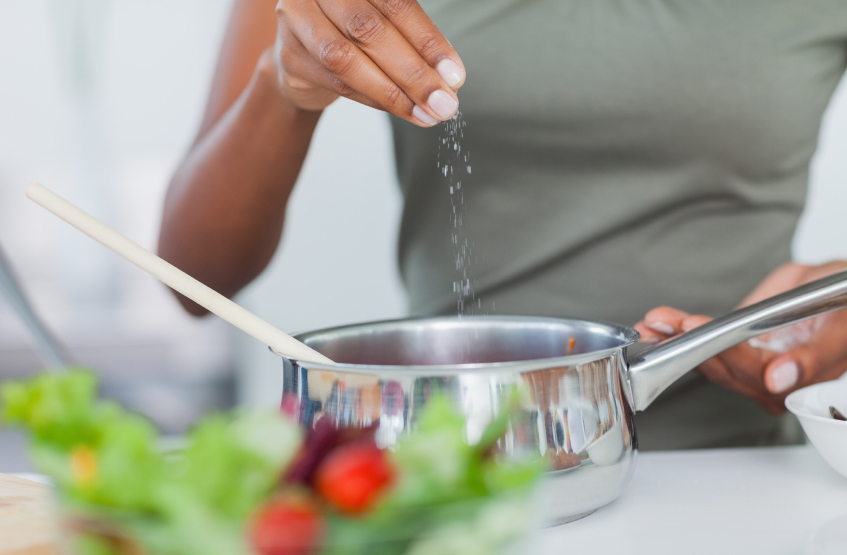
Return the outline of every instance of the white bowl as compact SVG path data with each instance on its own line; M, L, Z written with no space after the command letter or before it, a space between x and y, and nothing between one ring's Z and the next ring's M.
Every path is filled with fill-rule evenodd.
M847 410L847 378L808 386L794 392L787 397L785 402L787 409L797 416L807 437L828 464L847 479L847 421L839 421L832 418L829 412L829 407L834 406L843 413Z

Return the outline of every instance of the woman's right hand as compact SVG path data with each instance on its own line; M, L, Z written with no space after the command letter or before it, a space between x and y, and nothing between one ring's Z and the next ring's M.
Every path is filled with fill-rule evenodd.
M301 109L314 111L323 109L340 96L386 111L422 127L429 127L454 115L458 108L457 90L465 81L465 71L459 56L415 0L280 0L276 8L278 27L276 42L272 53L282 94L293 104Z

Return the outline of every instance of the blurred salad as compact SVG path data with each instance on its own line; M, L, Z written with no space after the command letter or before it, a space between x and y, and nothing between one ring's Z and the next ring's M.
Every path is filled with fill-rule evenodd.
M530 525L529 498L544 466L540 458L515 462L498 457L497 442L507 430L509 413L505 411L489 425L476 445L468 445L464 436L464 419L444 397L432 398L416 422L415 432L402 440L394 450L380 449L374 439L375 429L338 429L329 419L319 419L307 435L285 414L274 412L239 412L211 416L198 424L179 450L165 451L154 427L143 417L97 397L97 382L94 374L81 369L5 383L0 388L3 422L29 430L32 454L38 468L53 478L70 527L77 531L74 548L79 555L251 555L435 555L496 553L523 535Z

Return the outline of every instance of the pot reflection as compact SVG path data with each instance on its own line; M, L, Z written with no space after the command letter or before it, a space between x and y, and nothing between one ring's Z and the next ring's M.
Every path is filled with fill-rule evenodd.
M549 463L546 512L551 522L560 523L578 518L617 498L631 477L636 447L632 414L624 389L626 369L623 362L624 348L607 348L625 342L611 336L606 350L594 356L548 358L572 351L574 336L579 345L579 331L566 322L549 319L529 320L542 327L515 332L513 325L517 320L526 328L526 319L499 319L460 323L490 343L496 343L499 323L509 330L509 343L500 342L497 349L509 360L546 357L535 364L535 369L485 362L469 367L460 363L451 367L444 346L445 342L467 343L460 332L443 333L444 319L406 321L395 326L388 322L384 335L367 326L345 331L343 338L317 335L305 341L320 350L322 340L335 347L332 358L346 362L341 344L354 352L356 367L335 370L327 366L309 368L309 364L284 359L284 399L296 399L296 416L304 427L312 427L318 419L329 418L339 426L365 427L378 423L377 442L391 448L404 434L413 433L419 412L435 394L446 396L464 416L467 441L475 444L487 424L500 412L505 396L517 387L521 401L499 446L507 456L543 455ZM362 354L370 349L379 354L380 365L368 366ZM412 365L404 366L402 349L414 344ZM426 366L425 352L431 352L440 367ZM587 331L595 345L598 341L597 327Z

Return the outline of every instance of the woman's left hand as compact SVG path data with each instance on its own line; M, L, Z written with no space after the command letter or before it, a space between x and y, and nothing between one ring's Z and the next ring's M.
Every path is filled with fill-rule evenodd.
M757 401L771 413L778 414L784 411L784 398L794 390L807 385L837 378L847 370L847 310L841 310L796 325L783 332L776 332L731 348L701 364L697 369L714 383L747 396ZM816 266L788 263L776 269L749 294L739 306L746 306L847 268L847 261L838 261ZM712 319L707 316L693 315L671 307L659 307L649 311L635 327L641 333L643 341L654 343L663 341L704 324Z

